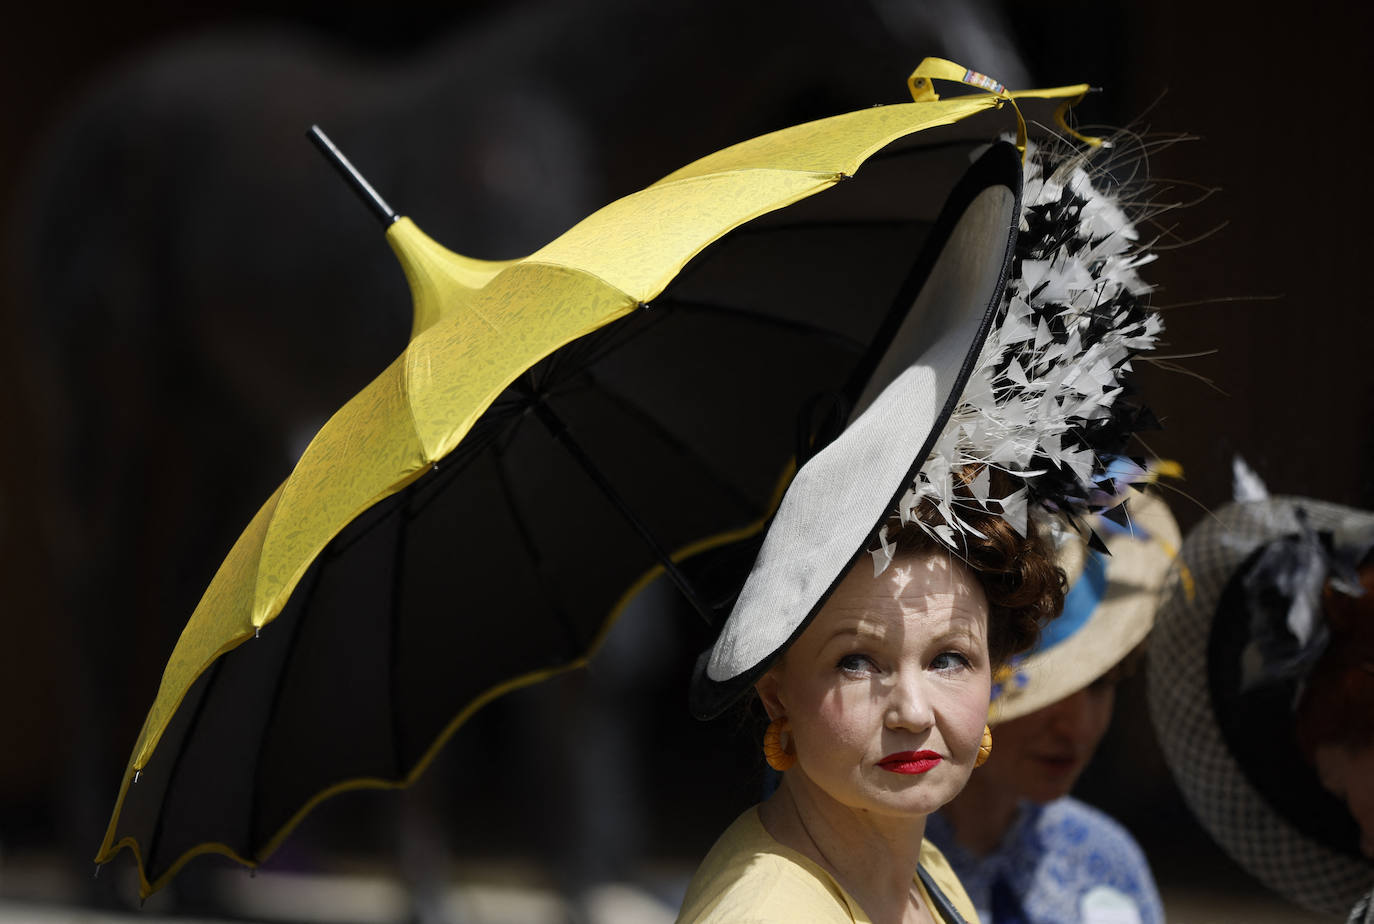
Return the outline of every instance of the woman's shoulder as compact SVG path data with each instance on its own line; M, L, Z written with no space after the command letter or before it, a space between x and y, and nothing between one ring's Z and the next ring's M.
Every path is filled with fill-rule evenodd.
M823 923L853 921L844 895L830 876L809 859L777 842L764 828L755 808L749 809L730 826L709 851L689 885L677 924L782 924L800 921Z
M1035 833L1041 841L1058 850L1076 850L1096 853L1134 865L1146 866L1143 852L1133 837L1119 822L1100 810L1070 797L1062 797L1045 805L1035 820Z
M1092 910L1101 904L1103 911L1128 904L1136 911L1137 917L1118 915L1110 919L1139 920L1148 923L1162 920L1162 904L1144 852L1125 828L1105 813L1070 797L1064 797L1045 805L1035 822L1035 834L1044 853L1038 862L1037 879L1043 887L1048 882L1056 883L1055 890L1075 895L1081 920L1094 920Z
M940 848L927 837L923 840L920 858L920 863L926 874L954 908L968 922L978 922L978 915L974 905L963 884Z

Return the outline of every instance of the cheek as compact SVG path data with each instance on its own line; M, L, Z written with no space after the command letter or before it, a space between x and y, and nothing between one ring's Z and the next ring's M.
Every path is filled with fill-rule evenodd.
M946 735L951 739L948 743L956 749L975 752L981 743L984 727L987 723L990 694L990 684L985 677L972 678L967 682L951 684L949 688L942 691L940 711L945 716Z
M1091 701L1092 718L1090 724L1095 737L1094 744L1104 735L1111 721L1115 700L1115 687L1111 686L1104 690L1096 692Z
M1087 742L1090 750L1095 750L1104 736L1110 724L1112 716L1112 708L1110 702L1108 705L1095 716L1092 725L1090 741Z
M1040 711L1001 723L992 728L993 744L993 757L978 772L985 782L991 782L995 787L1024 796L1031 794L1025 790L1035 777L1037 772L1029 757L1033 744L1046 738L1047 715Z
M862 746L868 743L874 729L881 721L881 709L872 697L861 691L858 684L847 689L835 690L817 702L813 712L816 731L825 736L827 742L837 746L849 745Z
M798 749L812 760L823 759L826 753L855 745L861 746L872 730L874 706L867 687L861 684L836 684L829 678L793 678L787 686L786 707Z
M1086 701L1079 706L1080 712L1057 727L1060 732L1066 735L1080 752L1090 757L1096 750L1109 727L1113 713L1114 696L1109 693L1105 695L1089 695Z
M1006 761L1014 755L1019 756L1025 753L1031 743L1043 740L1047 737L1048 719L1042 710L1000 724L994 728L994 748Z

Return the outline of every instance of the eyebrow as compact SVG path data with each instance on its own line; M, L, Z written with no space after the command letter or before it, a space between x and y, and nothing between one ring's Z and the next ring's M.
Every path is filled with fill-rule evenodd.
M845 636L881 638L887 635L886 627L879 628L874 626L875 621L871 618L864 618L840 626L834 629L827 638L827 642Z
M829 645L838 639L849 637L883 642L887 640L891 630L883 621L870 616L860 617L837 626L824 641L822 647ZM950 614L950 622L928 638L928 643L957 639L974 641L986 636L986 632L980 633L978 629L979 622L975 614L956 611Z
M936 635L932 636L931 641L953 640L955 639L975 642L981 639L986 639L987 632L981 633L977 631L978 623L975 619L961 618Z

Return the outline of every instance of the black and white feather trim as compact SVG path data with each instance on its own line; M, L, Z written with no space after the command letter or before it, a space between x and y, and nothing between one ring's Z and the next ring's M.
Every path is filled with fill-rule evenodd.
M1133 433L1156 425L1125 379L1133 358L1154 349L1164 323L1147 301L1151 288L1136 272L1153 259L1117 195L1088 172L1092 149L1058 157L1032 145L1027 150L1019 236L1004 302L957 407L938 438L915 483L901 499L895 516L904 524L912 520L956 552L967 537L981 535L965 518L971 509L997 513L1024 536L1028 517L1044 515L1052 533L1121 502L1123 482L1144 474L1144 466L1119 461ZM990 468L1009 473L1022 487L1005 497L989 497ZM884 526L873 554L876 572L884 570L894 554ZM935 505L941 522L931 523L913 516L923 500Z

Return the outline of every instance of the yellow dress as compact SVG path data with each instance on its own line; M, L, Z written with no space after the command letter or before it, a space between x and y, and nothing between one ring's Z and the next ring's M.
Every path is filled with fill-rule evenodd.
M782 845L766 831L754 806L741 815L721 836L700 865L689 886L676 924L871 924L870 918L826 870L799 852ZM919 864L969 924L979 924L973 904L940 851L928 840L923 841ZM917 878L924 900L930 905L928 893Z

